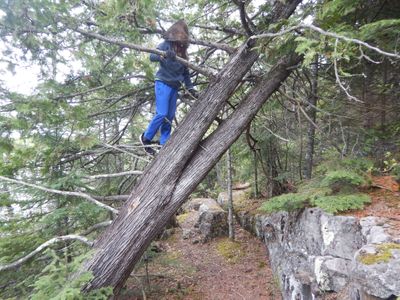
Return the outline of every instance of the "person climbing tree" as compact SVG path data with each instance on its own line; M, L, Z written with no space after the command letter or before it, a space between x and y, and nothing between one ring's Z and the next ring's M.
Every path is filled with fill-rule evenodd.
M191 81L188 68L176 60L176 55L184 59L188 59L187 49L189 44L189 32L188 27L184 20L180 20L175 23L165 32L164 37L165 41L158 45L157 49L165 51L165 56L154 54L150 54L150 61L159 62L160 67L155 76L155 91L156 111L145 132L140 135L140 141L144 147L144 150L151 155L156 155L156 150L150 146L155 135L160 129L160 146L164 145L170 136L172 122L175 115L178 91L183 81L186 88L193 97L197 98L198 94Z

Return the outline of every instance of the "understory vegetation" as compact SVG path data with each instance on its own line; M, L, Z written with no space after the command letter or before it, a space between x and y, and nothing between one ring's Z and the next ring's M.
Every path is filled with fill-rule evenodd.
M315 177L311 180L303 182L299 187L297 193L289 193L274 197L265 202L259 210L265 212L289 211L306 207L319 207L329 213L336 213L356 209L362 209L364 205L371 202L370 196L362 191L368 190L371 181L367 172L371 172L373 164L363 159L361 163L356 159L346 159L342 160L332 160L325 164L321 164L317 170Z

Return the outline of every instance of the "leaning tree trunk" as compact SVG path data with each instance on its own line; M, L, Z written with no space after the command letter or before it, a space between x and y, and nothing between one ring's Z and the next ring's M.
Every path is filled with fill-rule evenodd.
M85 291L107 286L113 287L115 292L119 291L143 253L151 242L162 229L191 193L211 169L230 145L236 140L264 102L279 87L281 83L289 74L288 67L293 65L299 58L281 60L255 88L231 116L225 121L205 140L201 140L208 128L214 120L227 99L231 96L244 76L258 58L258 53L244 44L238 50L204 92L159 154L146 171L111 226L104 232L96 244L94 254L84 265L82 271L90 271L95 277L84 287ZM280 17L288 18L301 0L286 1L286 7L278 3Z

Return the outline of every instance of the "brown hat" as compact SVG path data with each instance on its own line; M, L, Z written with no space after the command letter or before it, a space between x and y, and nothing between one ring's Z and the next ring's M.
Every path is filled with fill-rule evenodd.
M179 42L185 43L187 46L189 42L189 32L188 27L185 21L183 20L179 20L170 27L164 34L164 39L168 41Z

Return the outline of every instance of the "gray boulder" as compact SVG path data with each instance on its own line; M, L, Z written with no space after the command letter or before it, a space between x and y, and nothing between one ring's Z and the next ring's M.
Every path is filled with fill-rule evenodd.
M193 239L193 242L205 242L217 236L226 236L228 233L227 212L222 209L214 199L208 198L196 198L191 200L185 205L186 215L183 222L183 238L188 239Z
M371 295L381 298L386 299L392 296L400 296L400 244L390 243L383 243L381 244L369 244L362 247L356 254L353 262L352 277L362 286L362 290Z

